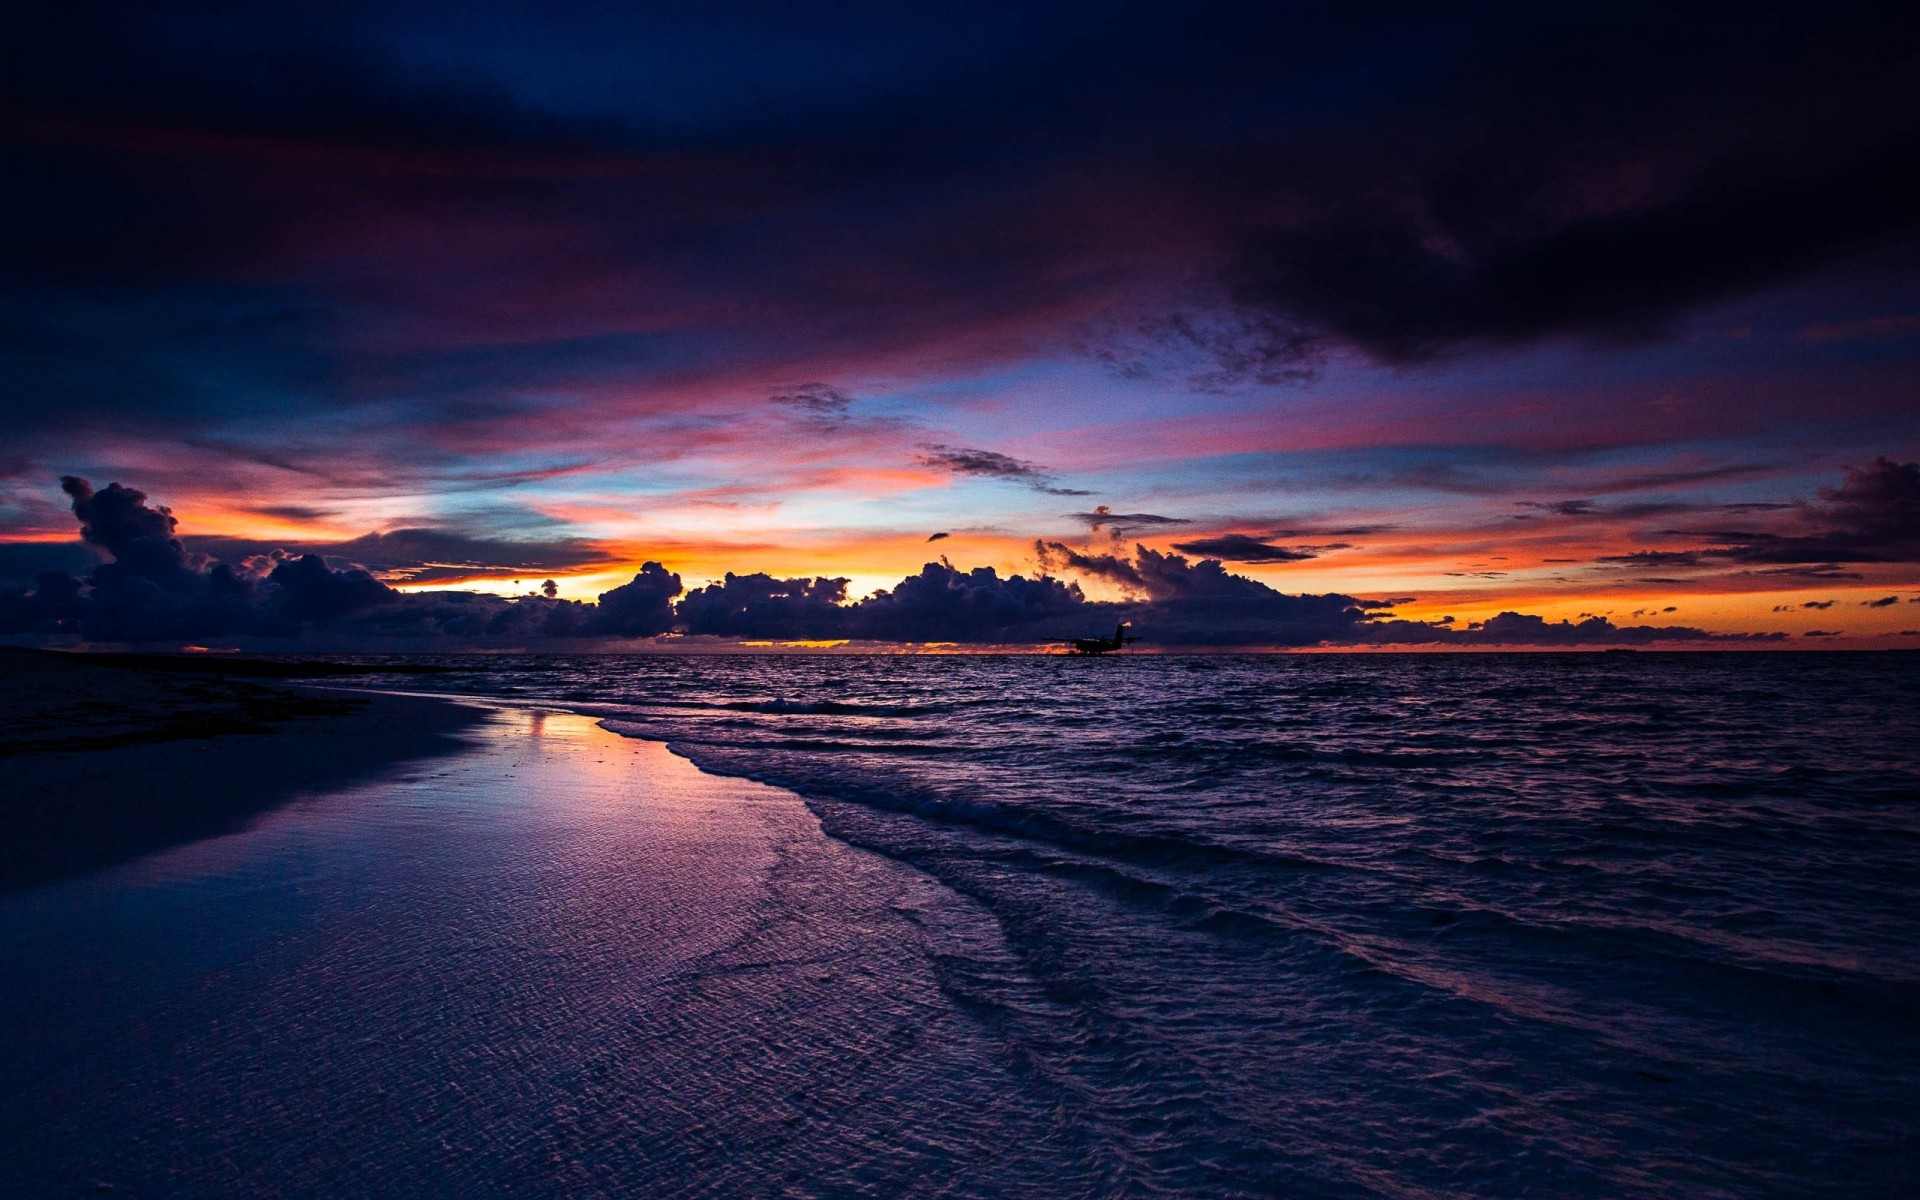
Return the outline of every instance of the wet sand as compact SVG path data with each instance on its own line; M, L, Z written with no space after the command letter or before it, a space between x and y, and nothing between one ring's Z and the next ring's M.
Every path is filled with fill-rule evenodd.
M138 1196L993 1194L1042 1181L1089 1150L1050 1092L982 1017L954 1004L950 973L1013 970L986 915L907 867L832 841L791 793L702 773L658 743L622 738L577 715L498 708L464 732L465 750L284 804L234 832L0 899L0 1193L57 1196L101 1188ZM199 757L207 773L230 767L233 739ZM389 721L428 708L372 708Z
M209 674L204 660L150 656L95 657L0 649L0 895L98 870L173 846L238 830L281 804L464 749L461 733L483 719L479 709L438 700L277 686Z

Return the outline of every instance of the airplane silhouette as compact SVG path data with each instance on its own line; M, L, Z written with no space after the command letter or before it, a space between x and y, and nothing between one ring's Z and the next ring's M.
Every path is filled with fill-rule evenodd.
M1127 633L1131 622L1120 622L1111 638L1089 638L1071 639L1062 643L1073 647L1067 652L1069 656L1097 656L1113 653L1123 649L1125 645L1135 642L1139 639Z

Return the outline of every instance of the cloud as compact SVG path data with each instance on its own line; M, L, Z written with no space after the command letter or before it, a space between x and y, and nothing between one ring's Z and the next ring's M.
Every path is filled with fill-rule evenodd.
M941 531L930 534L926 540L929 543L949 538L951 534L945 531Z
M1231 306L1215 305L1200 309L1138 314L1126 320L1109 318L1094 322L1088 333L1094 343L1087 352L1120 379L1135 380L1175 377L1195 392L1222 395L1258 386L1302 385L1317 379L1326 358L1325 339L1258 311L1233 311Z
M1846 341L1879 342L1896 340L1920 333L1920 314L1895 314L1850 321L1820 324L1802 329L1797 336L1805 341L1820 342Z
M1819 488L1816 499L1787 507L1793 526L1784 530L1668 530L1667 536L1697 538L1718 544L1683 550L1644 550L1604 557L1599 561L1635 565L1672 565L1702 567L1748 565L1757 568L1751 573L1831 580L1860 578L1859 573L1843 570L1843 564L1920 562L1920 463L1902 463L1880 456L1863 465L1846 467L1840 485Z
M1005 480L1024 484L1046 494L1065 496L1083 496L1092 494L1086 491L1056 486L1051 473L1035 465L995 451L930 444L916 461L923 465L947 471L955 475Z
M1051 632L1067 628L1062 619L1077 617L1091 609L1077 585L1049 577L1001 576L990 566L963 571L943 562L926 564L919 573L852 606L849 629L860 638L902 641L1013 642L1041 640Z
M1820 488L1817 501L1801 505L1800 518L1818 531L1799 535L1749 531L1710 533L1702 535L1728 544L1701 553L1726 561L1771 564L1828 564L1874 562L1920 562L1920 463L1898 463L1881 456L1862 466L1845 468L1844 480L1839 486Z
M1569 518L1588 518L1606 520L1627 520L1703 512L1736 513L1781 511L1793 508L1791 504L1770 502L1698 503L1682 501L1647 501L1604 505L1592 499L1569 499L1557 501L1515 501L1516 506ZM1516 514L1514 519L1531 519L1529 514Z
M844 607L848 582L845 578L777 579L761 572L743 576L728 572L722 582L690 591L678 606L678 617L688 634L763 639L823 639L844 636L849 614Z
M1647 337L1694 306L1798 276L1821 264L1920 228L1914 180L1920 154L1909 130L1838 162L1826 156L1789 163L1731 156L1703 160L1671 182L1669 194L1599 211L1547 211L1576 165L1544 151L1505 166L1469 153L1412 190L1317 221L1249 230L1235 265L1238 296L1309 332L1336 337L1390 363L1420 362L1471 345L1519 345L1564 333Z
M818 418L836 419L847 417L854 398L847 393L824 383L803 383L775 393L768 398L771 403L796 409Z
M1794 579L1816 581L1852 581L1864 579L1862 572L1843 570L1834 562L1803 567L1779 567L1738 572L1742 575L1782 577Z
M1901 602L1897 595L1890 595L1882 598L1859 602L1863 606L1874 608L1881 608L1893 606Z
M1457 634L1450 644L1473 645L1513 645L1543 647L1577 647L1603 645L1645 645L1665 643L1706 642L1776 641L1784 634L1712 634L1698 628L1679 626L1618 626L1605 617L1595 616L1576 621L1549 622L1539 616L1508 611L1471 626L1464 634Z
M330 570L319 555L304 555L278 564L266 577L271 589L269 602L274 610L297 622L329 624L351 614L395 602L400 595L362 569Z
M266 542L250 539L198 537L189 540L190 548L231 562L280 551L289 555L319 554L335 563L361 567L385 581L396 583L432 583L484 578L506 579L576 572L584 568L605 567L611 561L607 553L591 541L576 539L527 541L487 537L456 528L405 527L338 542Z
M942 560L856 603L846 602L846 578L781 579L763 573L735 574L683 595L680 577L658 562L646 562L630 582L602 593L595 605L532 594L511 599L467 592L401 593L358 566L335 570L318 554L254 556L238 568L189 550L177 539L173 514L119 483L97 491L83 478L62 479L86 541L106 558L85 577L44 571L29 588L0 590L0 635L37 637L79 635L94 641L174 642L220 639L347 648L372 645L512 645L549 639L645 639L677 631L709 637L1030 644L1077 636L1129 619L1144 639L1162 646L1589 645L1748 640L1766 635L1713 635L1688 627L1617 626L1597 616L1572 624L1511 612L1459 631L1450 618L1432 624L1392 619L1385 610L1412 599L1362 600L1340 594L1292 595L1227 570L1219 559L1196 560L1136 544L1130 553L1085 553L1059 542L1037 542L1042 574L1002 576L991 567L960 569ZM1122 601L1094 602L1063 571L1105 580L1128 594Z
M769 397L770 403L790 410L804 426L820 433L838 433L846 431L853 426L852 406L856 398L840 389L824 383L812 382L795 385L776 392Z
M45 7L23 19L4 54L0 96L16 134L0 149L9 224L36 231L0 253L9 429L83 428L98 420L206 431L249 417L381 407L396 396L442 416L485 401L522 413L595 389L637 396L665 380L759 380L904 355L977 365L1086 341L1121 374L1149 371L1205 390L1287 386L1310 375L1321 354L1365 353L1394 363L1557 336L1648 336L1695 308L1891 247L1914 230L1911 18L1847 6L1823 16L1818 35L1728 9L1675 22L1658 6L1612 6L1601 19L1532 7L1436 32L1430 7L1393 3L1357 13L1229 3L1184 21L1148 6L1090 23L1075 9L1021 13L1019 37L975 15L853 16L820 39L778 20L523 22L514 40L482 50L452 15L422 8L228 12L211 35L203 15L173 6ZM831 385L805 383L779 393L827 403Z
M1181 553L1233 562L1266 563L1302 561L1316 557L1316 551L1304 547L1292 549L1271 544L1250 535L1231 533L1174 544L1173 548Z
M672 600L682 592L680 577L656 562L647 562L629 583L600 594L597 608L578 632L589 635L639 638L655 636L674 628L675 616Z
M1113 554L1085 554L1059 542L1039 542L1035 548L1043 567L1052 570L1070 570L1112 582L1146 602L1120 608L1134 622L1142 636L1178 645L1252 645L1301 646L1333 641L1354 642L1367 613L1358 600L1343 595L1287 595L1255 580L1227 572L1218 560L1191 561L1177 554L1166 554L1138 545L1131 559Z
M255 505L246 511L261 515L291 521L314 522L328 519L337 515L335 510L306 505L292 504Z
M46 572L80 575L91 571L100 561L99 553L80 542L0 542L0 586L22 583Z
M1091 532L1107 528L1117 536L1142 529L1192 524L1192 520L1149 513L1115 513L1108 504L1095 506L1091 512L1066 514L1069 518L1086 524Z

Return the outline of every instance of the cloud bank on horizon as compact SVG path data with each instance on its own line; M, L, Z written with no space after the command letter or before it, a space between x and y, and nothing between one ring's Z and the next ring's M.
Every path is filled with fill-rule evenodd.
M71 475L61 480L84 542L105 559L84 578L46 570L27 588L0 591L0 636L45 641L81 639L109 643L271 642L296 639L305 644L404 644L443 647L647 639L670 635L725 639L967 644L1036 644L1068 638L1096 623L1131 621L1142 635L1172 647L1533 646L1560 647L1773 641L1784 633L1718 634L1687 626L1617 625L1602 616L1569 623L1510 611L1469 627L1393 619L1398 600L1369 601L1343 595L1290 595L1226 570L1218 559L1194 561L1137 544L1131 556L1080 553L1059 542L1036 546L1042 565L1117 582L1131 598L1113 603L1089 600L1078 583L1048 574L1002 577L991 566L962 570L942 560L864 599L849 602L846 578L782 579L756 572L685 591L679 576L655 561L593 603L557 599L549 588L512 598L473 592L404 593L354 563L334 568L322 555L273 552L230 565L186 548L171 512L118 482L99 489Z
M1086 604L1122 604L1163 561L1226 562L1275 595L1418 595L1413 624L1543 610L1553 627L1678 601L1703 630L1737 634L1831 586L1851 587L1848 631L1898 634L1892 611L1852 603L1917 587L1909 512L1878 494L1920 453L1920 14L1883 5L1373 5L1351 11L1248 3L983 4L952 11L854 1L825 14L744 2L678 10L407 1L310 10L201 4L41 6L18 18L0 58L0 423L0 588L95 571L46 481L63 473L140 481L192 517L181 546L226 563L261 620L290 620L302 552L357 566L384 589L558 579L568 602L613 591L648 562L671 562L699 587L668 605L722 626L787 606L891 629L867 593L919 578L928 543L1031 584L1062 553L1080 556Z

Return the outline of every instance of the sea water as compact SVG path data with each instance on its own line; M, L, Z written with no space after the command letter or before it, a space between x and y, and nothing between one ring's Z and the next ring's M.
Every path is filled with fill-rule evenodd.
M1526 654L1473 656L1017 657L613 657L464 659L446 685L591 707L615 732L663 741L704 768L785 786L806 799L830 835L918 870L989 915L1001 944L987 957L960 945L932 948L942 987L958 1009L1019 1052L1026 1085L1085 1126L1122 1167L1086 1184L1164 1194L1894 1195L1920 1180L1920 661L1909 655Z
M681 1068L632 1039L605 1069L650 1075L617 1103L569 1110L605 1176L646 1195L1894 1196L1911 1194L1920 1165L1920 667L1910 655L1689 654L1046 658L1027 656L496 656L435 659L450 673L387 682L579 710L627 738L662 742L706 771L777 785L765 803L816 821L847 862L766 886L748 923L789 924L786 948L686 981L673 1010L716 1039ZM527 983L557 954L607 984L627 910L599 900L622 871L617 807L594 817L595 875L496 876L454 837L458 808L428 812L414 834L507 913L538 897L545 940L478 966L458 1005L532 1038L586 1001ZM728 1141L726 1112L756 1121L787 1099L750 1099L769 1078L806 1095L810 1076L864 1096L853 1140L821 1109L784 1139ZM675 1174L651 1128L717 1139L703 1175ZM441 884L418 881L420 857L396 865L421 899L382 921L439 922ZM521 1049L555 1071L590 1053L593 1036L579 1032ZM380 1002L348 1000L342 1027L392 1025ZM819 914L845 913L848 930L828 935ZM445 920L487 925L470 903Z

